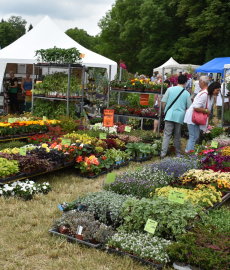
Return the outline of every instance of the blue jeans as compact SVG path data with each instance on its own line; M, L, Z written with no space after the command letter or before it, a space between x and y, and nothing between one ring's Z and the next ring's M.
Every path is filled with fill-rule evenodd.
M199 137L199 125L195 125L189 124L186 126L188 126L189 134L189 139L187 143L186 150L184 151L189 152L190 150L194 150L194 148L196 141Z

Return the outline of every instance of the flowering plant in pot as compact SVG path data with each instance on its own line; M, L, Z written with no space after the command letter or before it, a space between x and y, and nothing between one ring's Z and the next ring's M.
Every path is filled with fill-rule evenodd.
M108 156L104 155L100 157L100 162L101 168L108 169L114 164L114 162L112 158Z
M18 181L8 184L6 184L1 187L0 188L0 195L5 196L17 196L22 198L26 200L31 199L32 199L33 195L36 194L40 193L47 194L50 190L51 192L51 188L48 182L45 182L41 184L37 183L33 182L35 181L30 181L27 179L24 181Z
M0 157L0 176L1 178L5 178L10 176L19 172L19 165L18 161L14 160L8 160L5 158Z
M96 174L96 175L100 173L101 171L101 167L99 162L97 158L93 155L92 154L89 158L87 157L83 158L82 156L77 157L76 159L76 163L75 168L79 169L82 174Z

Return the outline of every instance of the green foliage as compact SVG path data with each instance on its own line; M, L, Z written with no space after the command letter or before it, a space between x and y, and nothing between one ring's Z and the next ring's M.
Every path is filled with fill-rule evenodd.
M90 50L94 51L94 48L99 41L98 38L98 36L95 37L88 34L85 30L81 29L78 29L77 27L73 29L73 28L68 29L65 33L74 40L84 47Z
M67 49L59 48L58 49L55 45L54 48L44 49L37 50L35 56L37 56L37 60L38 62L47 63L56 63L60 64L65 63L80 63L78 62L82 59L80 53L75 47Z
M152 200L144 198L138 200L135 198L131 198L125 201L122 206L122 210L121 210L124 221L123 225L119 227L121 231L122 230L129 232L138 231L142 232L148 219L152 219L158 222L157 229L156 227L155 235L160 237L165 236L170 238L178 236L185 232L185 226L188 225L188 221L191 221L191 225L195 223L192 220L199 214L204 215L200 206L194 206L190 201L186 201L183 205L178 203L169 201L168 198L159 197Z
M39 117L41 117L45 116L49 119L59 119L61 116L66 115L67 106L65 101L52 101L39 99L34 101L34 110L33 115ZM76 108L74 102L70 102L69 107L69 114L73 119L77 119L77 117L75 115Z
M219 229L220 231L225 232L229 232L230 230L230 211L228 208L224 207L222 208L208 212L208 216L204 223L206 225L213 225Z
M64 132L68 132L70 133L77 130L80 123L79 122L79 121L74 119L70 117L64 116L60 116L60 122L61 120L60 126Z
M223 119L224 122L230 123L230 110L228 110L224 112Z
M221 232L213 226L196 226L192 231L179 237L179 241L174 243L168 247L168 251L171 261L177 261L184 262L191 265L195 266L199 266L207 270L211 270L215 269L217 270L230 269L230 240L230 232L223 233Z
M17 140L13 140L8 142L2 143L0 145L0 151L6 148L10 148L10 149L23 147L23 146L27 144L28 143L21 141Z

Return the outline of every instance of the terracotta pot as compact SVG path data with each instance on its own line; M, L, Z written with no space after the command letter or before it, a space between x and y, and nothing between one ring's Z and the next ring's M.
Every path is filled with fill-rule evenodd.
M76 234L76 238L83 241L84 240L82 235L80 235Z
M6 177L0 177L0 178L4 179L9 177L9 175L4 176Z
M95 173L88 173L90 174L86 174L89 176L95 176Z
M69 234L70 232L69 228L65 226L60 226L59 228L59 232L63 234Z
M226 192L225 191L221 191L222 196L223 198L226 194Z
M92 244L96 244L95 245L100 243L95 239L92 239Z

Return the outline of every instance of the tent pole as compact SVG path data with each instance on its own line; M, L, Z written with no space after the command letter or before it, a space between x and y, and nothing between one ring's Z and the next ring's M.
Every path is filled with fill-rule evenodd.
M82 83L82 93L81 108L81 125L83 121L83 110L84 96L84 90L85 76L85 64L83 67Z
M224 74L223 83L223 87L222 102L222 106L221 121L221 126L223 129L223 121L224 109L224 105L225 91L225 83L226 85L225 81L226 73L226 68L224 68Z
M119 77L119 81L121 81L122 71L122 67L120 67ZM120 91L118 94L118 105L120 105Z
M159 106L159 115L158 130L158 138L159 136L160 131L161 117L161 113L162 103L161 103L163 91L164 81L164 73L165 69L163 66L162 71L162 75L161 90L161 98Z
M32 89L34 89L34 81L35 69L35 65L33 62L33 74L32 85ZM34 101L33 92L32 94L32 99L31 110L33 116L33 105Z
M71 65L69 62L68 69L68 83L67 98L67 117L69 117L69 103L70 89L70 84L71 70Z
M109 65L109 76L108 89L107 94L108 92L107 103L107 108L109 108L110 94L110 88L111 74L111 65Z

